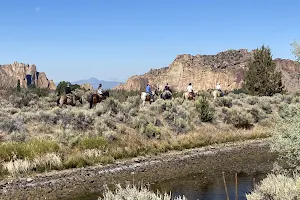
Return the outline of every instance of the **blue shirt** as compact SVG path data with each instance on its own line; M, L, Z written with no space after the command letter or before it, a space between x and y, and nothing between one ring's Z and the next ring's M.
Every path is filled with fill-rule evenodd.
M151 93L151 89L150 85L147 85L146 88L146 93Z

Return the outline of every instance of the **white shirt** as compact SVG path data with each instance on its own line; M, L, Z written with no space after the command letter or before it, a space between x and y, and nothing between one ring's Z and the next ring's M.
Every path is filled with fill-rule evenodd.
M187 88L188 93L189 92L193 92L193 88L192 85L189 85Z
M218 90L222 89L221 88L220 84L217 84L216 89Z
M102 88L99 88L98 90L98 94L102 94Z

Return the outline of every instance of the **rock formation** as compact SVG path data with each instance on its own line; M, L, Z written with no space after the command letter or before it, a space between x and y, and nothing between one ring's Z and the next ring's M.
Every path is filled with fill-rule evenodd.
M36 66L22 63L15 62L12 64L0 65L0 86L1 88L5 88L16 87L19 79L21 87L26 88L33 83L36 87L41 88L48 88L53 90L57 89L53 81L48 79L45 73L43 72L38 72Z
M195 90L206 90L215 88L217 82L220 82L222 89L227 89L231 90L241 88L243 81L247 62L253 55L254 51L249 52L245 49L241 49L239 50L230 50L219 53L215 55L198 55L193 56L189 54L178 55L174 61L167 67L159 69L152 69L148 72L142 75L130 77L126 82L126 83L118 85L115 89L133 90L145 89L145 85L148 81L153 85L162 89L167 82L170 86L177 91L186 90L187 85L191 82ZM281 71L283 75L283 82L287 90L291 91L295 91L299 88L300 68L300 64L290 60L282 59L275 59L277 70Z
M80 84L80 88L85 90L88 91L93 91L94 90L92 85L88 83L82 83L84 84Z

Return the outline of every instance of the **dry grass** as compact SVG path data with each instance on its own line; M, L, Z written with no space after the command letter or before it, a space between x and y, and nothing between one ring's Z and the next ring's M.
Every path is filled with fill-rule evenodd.
M120 94L122 101L117 99L119 95L115 92L113 97L109 98L92 109L88 109L88 103L74 107L69 106L61 108L55 106L56 96L52 94L44 97L40 97L25 92L20 96L26 98L26 102L21 102L19 98L11 98L12 103L4 100L0 106L0 127L1 131L0 158L7 164L17 160L31 163L29 168L24 163L24 170L11 166L9 171L6 166L4 171L14 174L19 174L29 173L34 170L41 171L79 167L91 165L111 163L115 160L143 155L151 155L169 151L200 147L207 145L269 137L274 124L277 119L283 119L295 115L295 110L300 110L297 103L299 98L297 95L277 95L273 97L253 97L242 94L234 94L218 99L214 102L211 97L200 98L196 101L183 101L181 97L168 101L159 99L149 106L141 107L140 96L130 96L123 99L126 95ZM84 96L88 95L81 91Z
M260 184L256 186L255 190L250 194L247 194L246 197L249 200L266 200L270 199L275 200L295 200L300 198L300 176L290 177L281 174L277 175L271 174L266 178L262 180Z
M126 187L122 187L119 183L118 185L117 183L115 191L111 191L107 186L103 196L104 197L99 197L98 200L131 200L135 199L148 200L187 200L187 199L184 195L183 197L179 196L175 198L171 198L171 194L163 193L165 194L156 193L151 191L147 188L143 186L138 187L134 185L127 184Z

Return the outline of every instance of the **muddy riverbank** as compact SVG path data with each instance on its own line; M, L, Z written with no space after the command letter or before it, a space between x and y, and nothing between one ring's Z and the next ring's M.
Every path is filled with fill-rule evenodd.
M196 173L204 173L209 176L222 171L228 172L242 172L246 173L257 172L267 172L271 170L273 161L276 157L268 152L269 149L268 140L255 140L237 143L231 143L206 147L178 152L172 152L157 156L153 156L150 158L136 158L104 166L97 166L78 169L66 170L36 175L29 178L11 179L5 179L0 182L0 199L70 199L92 193L96 193L102 190L104 184L110 184L128 181L158 182L167 180L171 178L182 177Z

